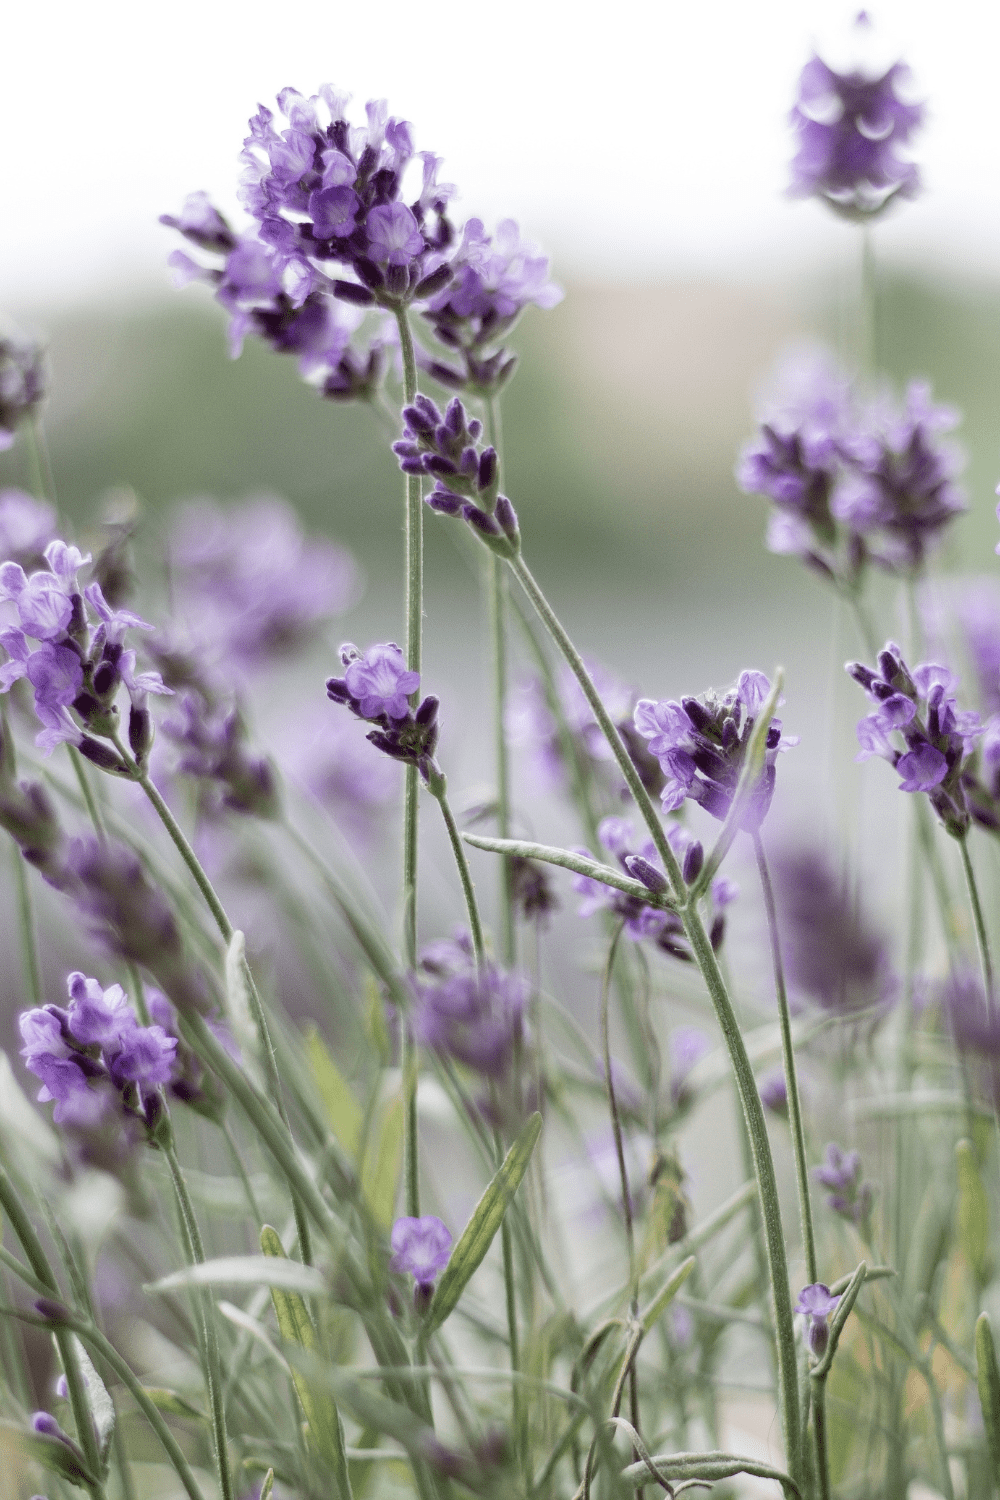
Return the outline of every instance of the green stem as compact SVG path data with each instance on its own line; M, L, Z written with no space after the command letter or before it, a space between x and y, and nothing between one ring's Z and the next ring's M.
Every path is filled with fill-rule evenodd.
M972 908L983 975L987 1006L992 1013L994 1005L994 974L988 938L976 880L968 848L968 838L966 834L959 840L964 870Z
M207 1289L194 1293L201 1317L201 1329L206 1355L206 1376L212 1416L213 1437L223 1500L236 1500L229 1457L220 1356L214 1302ZM163 1148L169 1167L179 1210L188 1264L202 1264L206 1258L197 1221L180 1165L173 1144Z
M807 1283L811 1285L818 1281L818 1273L809 1188L809 1176L804 1128L798 1084L785 979L780 945L775 898L762 840L758 829L752 836L767 918L778 1006L792 1145L796 1172L802 1235L805 1254Z
M474 884L468 862L463 841L446 795L444 788L439 792L432 792L438 802L447 830L453 854L459 873L468 914L473 945L477 965L481 970L485 963L485 950L482 926Z
M818 1378L814 1376L811 1380L811 1401L816 1470L819 1490L819 1500L830 1500L829 1462L827 1438L826 1407L826 1376Z
M638 1291L630 1188L624 1150L621 1122L613 1080L609 1033L609 996L611 975L618 946L624 926L624 922L619 922L613 934L602 976L600 1007L600 1027L604 1075L620 1180L629 1270L630 1304L633 1314L638 1313Z
M67 1388L78 1440L89 1470L96 1476L102 1473L102 1465L85 1385L71 1334L65 1327L54 1327L53 1331L67 1383ZM35 1230L7 1173L0 1166L0 1204L16 1234L35 1277L48 1289L54 1301L61 1302L61 1293L52 1268ZM99 1481L87 1486L95 1500L104 1500L104 1485Z
M510 837L510 755L505 718L508 689L507 632L507 576L501 559L490 553L487 564L490 631L492 654L492 673L496 783L497 828L499 837ZM508 966L513 965L516 955L516 935L513 903L511 862L509 856L500 856L499 925L502 961ZM490 441L499 455L502 445L499 400L492 394L486 404Z
M789 1472L794 1479L801 1473L798 1382L793 1316L777 1185L764 1114L752 1068L721 971L696 907L684 904L683 917L686 932L707 987L730 1055L748 1128L760 1200L774 1307L779 1390ZM681 871L656 811L615 726L611 720L578 652L520 556L509 563L580 685L644 819L677 896L686 900L687 894Z
M12 853L16 886L23 969L29 995L35 1009L44 1005L44 995L40 970L31 894L24 858L18 846L12 845Z
M83 758L74 745L68 747L75 774L88 812L97 834L102 843L106 840L106 829L97 804L84 763Z
M405 566L406 652L407 670L422 671L423 583L423 509L420 475L405 475ZM411 972L417 965L417 910L419 775L416 765L407 765L405 776L403 857L403 959ZM418 1059L409 1023L404 1016L401 1023L401 1072L404 1118L404 1175L407 1216L419 1217L419 1154L417 1100ZM411 404L417 393L417 371L413 341L406 309L396 310L403 370L404 402Z

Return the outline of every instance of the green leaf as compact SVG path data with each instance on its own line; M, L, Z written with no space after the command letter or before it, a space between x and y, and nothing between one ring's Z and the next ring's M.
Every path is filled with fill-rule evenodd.
M402 1102L398 1097L390 1103L383 1116L376 1140L369 1140L361 1175L363 1192L377 1223L387 1232L393 1222L395 1205L402 1159L404 1114Z
M979 1395L992 1463L994 1483L1000 1485L1000 1374L989 1316L984 1312L978 1318L975 1329L975 1342L977 1366L977 1380Z
M363 1124L363 1112L336 1064L317 1028L312 1024L307 1030L305 1038L306 1054L312 1076L321 1097L330 1128L352 1161L356 1162Z
M310 1441L322 1459L332 1466L335 1481L342 1500L351 1500L351 1488L347 1465L343 1431L337 1404L328 1392L316 1389L305 1373L292 1364L292 1380L307 1423ZM315 1355L319 1353L319 1339L307 1306L298 1291L271 1284L271 1296L281 1336L286 1343ZM259 1240L265 1257L290 1266L297 1263L288 1261L279 1236L272 1226L263 1226Z
M963 1138L955 1147L958 1177L957 1222L958 1240L978 1284L982 1287L989 1279L989 1213L987 1197L978 1166L972 1141Z
M462 836L465 842L484 851L526 858L552 864L598 881L642 900L644 904L676 911L677 903L668 893L656 894L641 882L624 874L619 870L573 851L528 841L496 838L463 832Z
M116 1414L112 1399L80 1340L75 1335L71 1335L80 1369L85 1381L85 1395L93 1420L101 1461L106 1467L115 1426Z
M204 1422L208 1421L206 1414L180 1394L168 1388L154 1388L144 1387L145 1394L157 1409L167 1414L182 1418Z
M313 1268L291 1260L277 1261L265 1255L221 1257L183 1268L143 1288L149 1292L163 1292L186 1286L241 1285L265 1285L296 1291L310 1295L319 1295L325 1291L325 1283L321 1274Z
M425 1329L428 1334L439 1328L454 1309L465 1287L483 1260L525 1173L542 1128L542 1116L537 1111L530 1116L480 1200L453 1250L433 1296L427 1315Z
M271 1496L274 1482L274 1472L273 1467L269 1467L261 1484L259 1500L271 1500Z
M652 1300L645 1312L640 1315L644 1329L648 1333L666 1309L696 1265L696 1257L692 1255L679 1265Z
M81 1453L55 1437L19 1427L12 1423L4 1421L0 1423L0 1430L11 1434L19 1447L43 1467L78 1487L96 1489L100 1487L100 1480L89 1471Z
M799 1496L798 1487L786 1473L774 1467L743 1456L718 1452L700 1453L652 1454L650 1460L662 1477L672 1482L699 1478L713 1482L732 1477L740 1473L775 1480L781 1484L787 1494ZM637 1488L649 1482L651 1476L645 1462L631 1463L621 1472L620 1479Z

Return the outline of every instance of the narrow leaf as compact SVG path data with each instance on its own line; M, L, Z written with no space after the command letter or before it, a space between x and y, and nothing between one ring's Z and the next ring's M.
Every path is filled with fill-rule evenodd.
M260 1500L271 1500L271 1496L274 1482L274 1472L273 1467L269 1467L262 1482L260 1490Z
M452 1252L430 1304L425 1325L427 1334L435 1331L453 1311L465 1287L483 1260L525 1173L542 1128L542 1116L536 1112L530 1116L480 1200Z
M1000 1373L989 1316L984 1312L978 1318L975 1329L975 1340L978 1390L992 1463L994 1484L1000 1485Z
M308 1428L310 1440L322 1458L331 1465L342 1500L351 1500L351 1489L347 1466L343 1432L336 1403L328 1392L317 1391L304 1372L293 1364L292 1379ZM316 1356L319 1348L318 1336L307 1306L299 1292L272 1284L270 1292L282 1340ZM264 1255L280 1264L295 1265L287 1259L279 1236L272 1226L263 1226L260 1241Z
M321 1274L312 1267L288 1260L280 1261L262 1255L221 1257L181 1269L144 1288L147 1292L163 1292L191 1285L209 1286L218 1285L264 1285L297 1291L309 1295L319 1295L325 1291L325 1283Z
M115 1426L116 1416L114 1405L108 1391L79 1339L72 1335L79 1366L85 1382L85 1395L93 1420L101 1462L106 1465Z
M225 984L227 1017L234 1035L242 1048L256 1059L259 1047L257 1028L253 1023L250 997L246 976L245 938L242 931L235 930L230 940L225 959Z
M144 1387L145 1394L157 1409L167 1414L182 1418L204 1422L208 1420L206 1414L178 1393L166 1388L154 1388Z
M474 847L490 852L522 857L556 865L613 887L629 895L639 898L647 905L675 910L676 902L666 893L658 895L641 882L625 875L619 870L570 850L527 841L495 838L463 832L462 838Z
M679 1265L653 1299L644 1313L639 1316L647 1334L672 1301L681 1287L696 1265L696 1257L692 1255Z
M827 1348L821 1359L811 1373L814 1379L825 1379L831 1367L842 1332L868 1274L868 1267L863 1260L856 1269L840 1299L830 1324Z
M363 1122L363 1112L332 1056L317 1028L313 1024L307 1030L305 1040L306 1053L311 1073L320 1095L331 1130L351 1160L356 1162Z
M16 1443L25 1453L48 1470L75 1485L95 1491L100 1488L100 1480L88 1470L82 1455L57 1438L28 1429L21 1428L12 1423L4 1421L0 1423L0 1430L12 1435Z
M966 1138L956 1144L956 1155L958 1182L957 1219L958 1241L980 1287L989 1280L989 1213L986 1193L979 1170L972 1142Z
M652 1455L650 1461L662 1477L668 1481L698 1479L714 1482L742 1473L779 1482L787 1494L797 1496L801 1493L794 1481L784 1471L746 1457L719 1452L681 1453ZM621 1471L620 1479L637 1488L649 1481L650 1473L645 1461L631 1464Z

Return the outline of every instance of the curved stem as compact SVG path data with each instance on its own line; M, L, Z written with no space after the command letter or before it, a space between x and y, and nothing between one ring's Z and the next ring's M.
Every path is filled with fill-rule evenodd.
M90 782L83 759L76 747L70 744L68 748L74 770L87 810L99 839L103 843L106 839L106 830Z
M625 924L619 921L613 934L602 976L600 1010L600 1027L604 1073L620 1180L629 1268L630 1303L633 1314L638 1312L638 1294L630 1188L624 1150L621 1122L613 1080L609 1036L609 995L611 975L618 946Z
M213 1434L222 1500L236 1500L229 1458L218 1335L215 1319L215 1304L208 1291L195 1291L195 1297L201 1316L201 1330L206 1356L206 1376L212 1416ZM179 1209L186 1252L189 1264L202 1264L205 1258L200 1232L182 1171L173 1146L163 1147L169 1167Z
M687 904L687 892L681 872L657 813L618 732L610 718L580 656L523 560L519 556L509 564L574 674L606 738L646 824L677 896L685 901L682 913L686 933L707 987L728 1049L748 1128L764 1224L764 1234L774 1306L779 1390L789 1471L795 1480L801 1472L798 1382L793 1315L777 1184L764 1115L752 1068L723 977L696 906Z
M481 970L485 962L485 952L483 932L474 884L465 851L465 847L445 792L433 793L440 807L461 881L469 918L470 928L477 965Z
M780 1023L784 1072L787 1092L793 1154L795 1162L803 1243L805 1253L807 1281L810 1286L818 1281L818 1274L809 1189L809 1178L804 1129L792 1038L786 987L777 922L776 903L761 836L758 829L752 836L767 918Z
M994 975L991 955L978 888L968 848L968 839L967 835L959 840L963 865L973 913L985 989L987 1006L992 1014L994 1006Z

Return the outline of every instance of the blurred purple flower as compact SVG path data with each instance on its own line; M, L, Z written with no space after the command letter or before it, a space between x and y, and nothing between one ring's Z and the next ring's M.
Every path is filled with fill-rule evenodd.
M9 488L0 490L0 558L12 560L27 571L40 568L44 561L44 549L55 537L56 513L54 507L18 489Z
M762 1103L772 1113L783 1118L787 1118L788 1110L787 1084L784 1074L781 1070L775 1070L760 1081L759 1092Z
M688 1093L687 1086L688 1077L694 1067L711 1049L709 1038L701 1028L688 1026L675 1028L670 1036L671 1071L670 1092L675 1106L679 1106L686 1101Z
M0 337L0 452L13 444L18 425L34 412L45 396L47 384L43 349L37 342Z
M529 992L528 978L490 963L477 967L468 936L461 932L456 938L433 943L422 950L413 983L415 998L413 1023L418 1042L453 1057L487 1077L500 1078L508 1072L516 1041L522 1035L523 1015Z
M412 1275L418 1286L430 1287L448 1261L452 1245L452 1235L440 1219L431 1215L420 1217L401 1217L394 1222L390 1238L393 1254L389 1265L394 1272Z
M861 1163L860 1154L856 1149L846 1154L834 1142L826 1146L824 1164L813 1169L813 1177L829 1190L827 1204L834 1211L858 1225L866 1221L871 1212L873 1193L871 1185L861 1181Z

